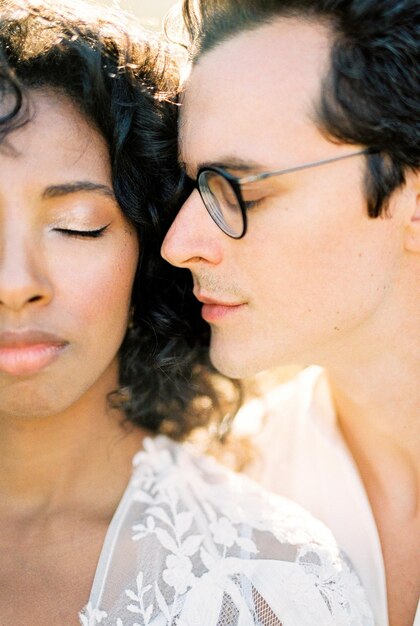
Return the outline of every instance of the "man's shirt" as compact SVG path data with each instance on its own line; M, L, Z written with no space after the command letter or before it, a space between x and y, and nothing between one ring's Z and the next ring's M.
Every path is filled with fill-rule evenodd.
M270 490L295 500L326 524L350 558L365 588L374 613L377 626L388 626L386 582L384 565L378 531L366 492L356 465L339 429L326 377L321 368L314 366L303 371L291 381L275 389L262 398L249 404L238 417L238 432L251 432L258 451L258 456L247 472ZM414 625L420 626L420 603Z

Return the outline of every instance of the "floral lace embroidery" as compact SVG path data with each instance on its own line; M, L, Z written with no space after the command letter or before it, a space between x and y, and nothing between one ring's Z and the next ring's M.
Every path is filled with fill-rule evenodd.
M105 580L101 606L88 605L80 615L81 625L145 626L285 626L373 626L371 614L357 577L340 554L328 530L293 503L266 494L250 481L229 472L209 458L196 456L186 447L159 437L145 442L145 450L137 454L134 460L132 507L134 521L127 530L139 563L136 574L125 580L123 572L118 579L125 582L119 591Z

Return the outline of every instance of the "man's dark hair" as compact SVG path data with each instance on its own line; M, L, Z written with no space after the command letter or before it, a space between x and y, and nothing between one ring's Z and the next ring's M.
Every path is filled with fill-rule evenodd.
M175 101L178 85L177 69L162 45L139 31L131 31L123 19L114 15L104 18L103 11L83 3L51 0L4 0L0 6L0 150L10 150L9 138L15 129L31 122L31 95L36 89L67 96L106 140L110 154L114 192L122 211L136 228L140 242L141 256L132 296L132 322L120 350L120 389L110 397L114 405L123 407L128 419L148 429L181 438L197 427L207 425L210 419L220 419L224 413L220 394L216 395L214 385L215 374L207 364L207 351L201 347L207 342L207 331L191 292L189 272L174 269L162 260L159 253L161 242L173 216L179 177L177 161L177 106Z
M316 113L316 123L330 137L349 143L365 145L373 152L367 158L366 194L369 216L376 217L385 211L390 194L403 184L408 170L416 170L420 165L420 5L419 0L183 0L183 15L189 42L190 57L193 63L198 62L202 55L220 43L241 32L257 28L272 21L275 17L293 17L325 23L333 34L329 73L325 78Z

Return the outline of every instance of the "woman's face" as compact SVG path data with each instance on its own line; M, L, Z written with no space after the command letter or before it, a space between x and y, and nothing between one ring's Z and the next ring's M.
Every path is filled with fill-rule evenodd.
M135 230L122 213L113 195L109 154L105 141L70 101L56 94L35 93L33 97L35 115L27 125L9 135L6 146L0 147L0 416L26 417L51 415L64 411L84 397L105 397L118 383L117 353L126 331L132 287L138 261L139 249Z

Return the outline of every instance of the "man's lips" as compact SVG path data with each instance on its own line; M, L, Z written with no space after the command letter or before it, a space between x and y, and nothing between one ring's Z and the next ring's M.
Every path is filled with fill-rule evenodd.
M206 296L201 294L197 294L196 297L199 301L203 303L202 311L201 311L203 319L209 323L214 323L241 310L246 306L246 302L229 302Z
M244 304L244 302L231 302L225 301L221 299L216 298L207 296L200 293L194 293L195 297L203 304L215 305L219 306L232 307L240 306Z
M17 331L5 331L0 334L0 370L8 374L15 376L21 376L35 373L52 363L67 346L68 342L54 334L48 332L37 330L22 330Z

